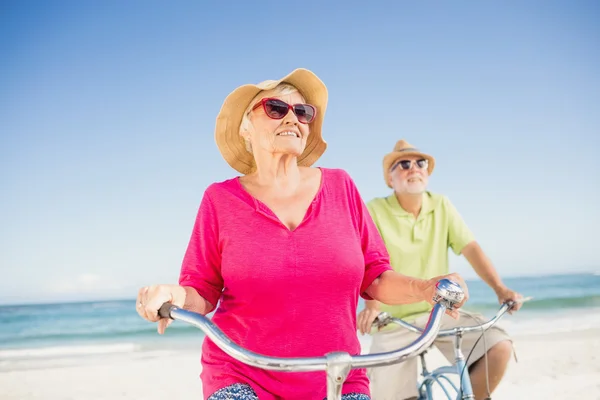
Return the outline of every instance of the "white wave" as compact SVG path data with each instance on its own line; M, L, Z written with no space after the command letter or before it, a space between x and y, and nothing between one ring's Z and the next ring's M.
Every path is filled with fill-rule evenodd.
M92 345L70 346L60 346L33 348L8 349L0 350L0 360L31 358L56 357L75 356L99 354L124 353L133 352L140 349L140 345L133 343L116 343L114 344Z
M529 316L527 318L523 315L513 319L509 316L502 319L501 324L512 334L529 335L533 335L557 333L564 333L589 330L596 329L600 329L600 308L593 308L585 310L570 310L569 312L553 313L548 313Z

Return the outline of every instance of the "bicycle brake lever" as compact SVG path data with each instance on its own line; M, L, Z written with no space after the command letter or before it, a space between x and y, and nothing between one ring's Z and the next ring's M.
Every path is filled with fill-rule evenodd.
M524 297L516 300L515 303L522 304L520 303L524 303L533 299L533 297L531 296L527 296L529 297Z

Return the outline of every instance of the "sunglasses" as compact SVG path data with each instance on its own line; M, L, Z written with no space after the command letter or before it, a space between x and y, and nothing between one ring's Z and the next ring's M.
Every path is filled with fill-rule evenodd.
M315 119L316 113L316 108L309 104L297 104L291 105L281 100L274 98L264 98L251 109L254 110L262 105L263 108L266 115L272 119L283 119L288 113L290 109L294 112L299 122L305 124L311 123Z
M399 166L403 170L409 170L412 168L413 162L412 160L400 160L394 164L390 170L391 171L392 171ZM427 168L428 164L428 160L424 159L420 159L415 161L414 162L414 163L418 169L420 169Z

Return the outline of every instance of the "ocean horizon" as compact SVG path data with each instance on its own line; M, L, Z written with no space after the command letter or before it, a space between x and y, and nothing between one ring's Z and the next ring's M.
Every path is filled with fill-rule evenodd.
M0 369L10 368L20 361L58 357L75 357L91 355L139 352L154 350L199 349L205 335L196 328L176 320L168 329L165 335L158 335L155 324L144 321L135 311L135 298L120 300L102 300L56 303L0 305ZM506 285L533 299L524 304L519 312L504 317L500 323L512 334L541 334L600 328L600 305L600 273L587 273L509 278L505 278ZM468 280L470 299L464 309L480 312L489 318L500 308L495 293L480 280ZM364 301L360 299L358 312L364 307Z

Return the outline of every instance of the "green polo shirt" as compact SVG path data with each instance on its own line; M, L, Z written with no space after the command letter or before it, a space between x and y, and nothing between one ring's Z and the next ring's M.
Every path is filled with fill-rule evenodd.
M376 198L367 203L368 209L385 243L390 256L391 264L396 271L405 275L426 279L449 273L449 247L456 255L460 254L464 247L474 239L473 235L457 211L446 196L424 192L422 207L418 218L402 208L394 194L384 198ZM398 318L415 318L430 311L431 307L427 301L413 304L397 306L392 306L381 304L381 310L385 311Z

